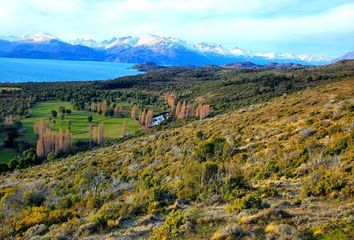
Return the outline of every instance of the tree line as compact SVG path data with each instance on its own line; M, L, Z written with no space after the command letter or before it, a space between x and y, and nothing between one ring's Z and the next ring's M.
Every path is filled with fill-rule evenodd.
M183 120L189 119L195 117L199 118L201 120L205 118L210 114L211 110L210 105L203 104L199 104L197 105L189 103L186 101L178 101L177 106L176 103L176 98L175 94L168 92L164 95L164 97L166 102L168 106L171 110L170 111L171 115L175 116L178 119L185 119Z
M44 120L38 120L34 126L34 130L38 137L37 142L36 149L36 153L39 158L44 158L50 153L57 155L61 153L69 152L72 147L72 133L68 129L64 131L61 129L57 132L50 130L48 121Z

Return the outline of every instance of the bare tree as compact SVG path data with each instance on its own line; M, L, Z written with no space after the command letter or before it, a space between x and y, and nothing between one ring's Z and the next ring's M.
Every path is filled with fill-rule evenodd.
M114 116L117 118L121 117L121 111L122 111L121 107L117 104L114 109Z
M153 112L152 110L148 110L145 117L145 125L147 128L151 127L153 118Z
M38 138L36 149L36 153L39 158L41 158L45 156L44 146L43 144L43 140L41 136L40 138Z
M130 113L131 117L132 120L136 120L136 112L137 110L136 105L133 105Z
M120 130L121 137L122 135L123 137L126 135L127 129L127 121L125 120L122 124Z

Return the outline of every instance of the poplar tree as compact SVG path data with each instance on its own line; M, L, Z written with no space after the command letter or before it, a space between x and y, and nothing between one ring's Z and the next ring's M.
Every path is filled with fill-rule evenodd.
M205 118L209 115L211 110L210 111L210 106L208 105L199 104L196 110L196 117L200 118L201 120Z
M104 125L105 124L101 123L98 125L97 134L97 143L101 145L102 143L103 145L105 140L104 131Z
M38 157L44 157L48 155L49 153L58 154L60 153L69 151L72 147L72 135L69 130L66 130L64 134L62 130L60 129L58 133L50 130L51 129L46 129L45 133L39 136L37 141L36 152Z
M114 109L114 116L117 118L121 117L121 107L118 105L116 105Z
M121 137L122 135L123 137L126 135L127 129L127 121L125 120L122 124L120 130Z
M131 118L132 120L136 120L136 112L137 110L136 105L133 105L131 109L130 116L131 114Z
M145 125L147 128L151 127L152 123L153 116L153 112L152 110L148 110L145 117Z
M170 108L174 108L175 106L176 99L174 95L175 94L173 94L169 92L167 92L164 97L165 97L165 99L167 103L167 104Z
M36 153L39 158L43 158L45 155L43 142L42 138L38 138L36 149Z
M40 121L36 121L36 123L34 125L34 131L38 136L42 137L44 134L46 130L49 126L48 121L46 120L38 120Z
M179 101L177 104L175 114L176 118L180 118L179 117L181 111L182 103Z
M179 119L185 119L186 115L186 102L184 101L182 105L181 104L181 108L178 116Z
M63 145L64 151L67 151L71 149L72 145L72 135L69 130L66 130L64 134Z
M108 104L106 100L102 101L104 102L101 102L101 110L103 115L107 115L108 109Z
M146 112L144 108L141 113L139 121L141 125L145 125L146 116Z

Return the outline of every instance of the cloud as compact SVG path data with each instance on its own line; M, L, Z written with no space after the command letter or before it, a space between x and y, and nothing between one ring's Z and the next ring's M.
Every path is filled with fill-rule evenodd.
M350 0L314 0L310 1L300 0L202 0L82 0L0 0L0 35L17 35L32 34L38 32L47 32L64 39L79 37L91 37L101 40L115 36L132 35L137 36L149 33L178 37L195 42L200 41L210 41L231 46L268 51L272 48L283 48L287 50L291 44L297 44L288 50L301 51L301 47L312 46L317 42L321 49L313 49L313 51L329 55L337 51L354 48L349 39L354 37L354 3ZM337 42L341 42L342 46L336 46Z

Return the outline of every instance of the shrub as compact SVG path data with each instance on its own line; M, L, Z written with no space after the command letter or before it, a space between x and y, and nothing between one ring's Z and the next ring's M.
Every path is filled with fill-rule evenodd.
M215 182L217 177L218 171L218 167L216 163L212 162L205 162L207 163L203 164L204 171L203 172L203 183L206 184L210 184L214 181Z
M315 121L316 120L312 117L311 117L307 119L306 119L305 123L307 124L305 125L311 126Z
M225 177L221 185L220 191L222 195L223 199L229 201L234 199L240 195L241 192L242 194L242 189L248 188L248 186L247 181L242 172L239 168L235 168L235 169Z
M163 207L167 205L175 200L175 195L169 192L165 187L161 185L161 180L158 178L153 176L153 174L148 172L149 173L144 173L140 178L139 180L138 187L144 194L144 200L143 205L147 206L147 209L144 210L150 213L155 213L159 211L161 207Z
M347 222L331 222L320 226L318 226L312 229L312 235L317 238L315 239L326 240L341 240L352 239L353 237L353 233L354 229L353 224L351 224Z
M167 239L167 238L171 239L175 239L179 237L182 233L182 231L180 228L186 221L181 210L176 210L178 211L172 211L166 218L162 226L159 227L154 230L152 234L150 239L153 240Z
M116 202L109 202L105 204L98 210L97 214L90 216L88 219L90 223L95 225L95 228L101 229L102 230L107 227L117 226L124 215L124 217L128 217L129 215L129 211L125 211L127 210L127 205L123 205L122 203ZM115 224L112 223L114 222Z
M303 193L307 196L324 196L329 195L335 191L339 191L346 186L346 179L343 173L338 170L332 171L328 169L321 168L321 169L315 171L302 181L303 189Z
M228 225L227 226L220 229L214 233L211 239L214 240L233 240L240 239L246 235L246 234L239 225L235 223L232 223Z
M270 160L264 165L260 166L260 167L257 171L255 178L258 179L265 179L271 177L273 173L274 174L277 173L280 169L279 164L274 160Z
M248 209L255 208L260 209L262 206L262 199L257 194L252 193L248 194L240 199L236 199L231 206L228 207L228 211L233 212L239 212L244 209Z
M196 159L200 161L201 162L206 161L211 159L223 157L225 150L226 144L225 139L212 137L206 141L199 144L195 154Z
M58 117L57 116L57 111L53 110L51 110L51 116L54 118Z
M197 131L195 135L197 139L202 140L204 139L204 133L201 131Z
M274 225L274 223L272 223L265 228L265 232L267 233L267 239L299 239L299 233L295 227L287 224Z
M33 189L31 189L24 193L24 202L25 206L39 206L45 201L45 197L43 193L42 192L38 192Z
M348 147L347 139L345 138L343 138L336 141L327 148L324 153L326 155L339 155L342 151Z
M179 184L177 195L180 198L184 198L190 200L196 200L201 192L202 190L202 185L201 181L203 173L203 169L201 167L199 163L193 162L191 162L185 166L182 170L182 178L180 183Z
M21 213L21 221L17 221L15 227L15 228L17 232L21 232L26 230L29 228L38 224L43 224L50 225L65 221L69 218L72 217L72 213L68 211L62 210L52 210L47 207L41 206L39 207L32 207L29 209L23 210Z
M8 164L4 163L0 163L0 173L3 172L5 172L9 170Z

